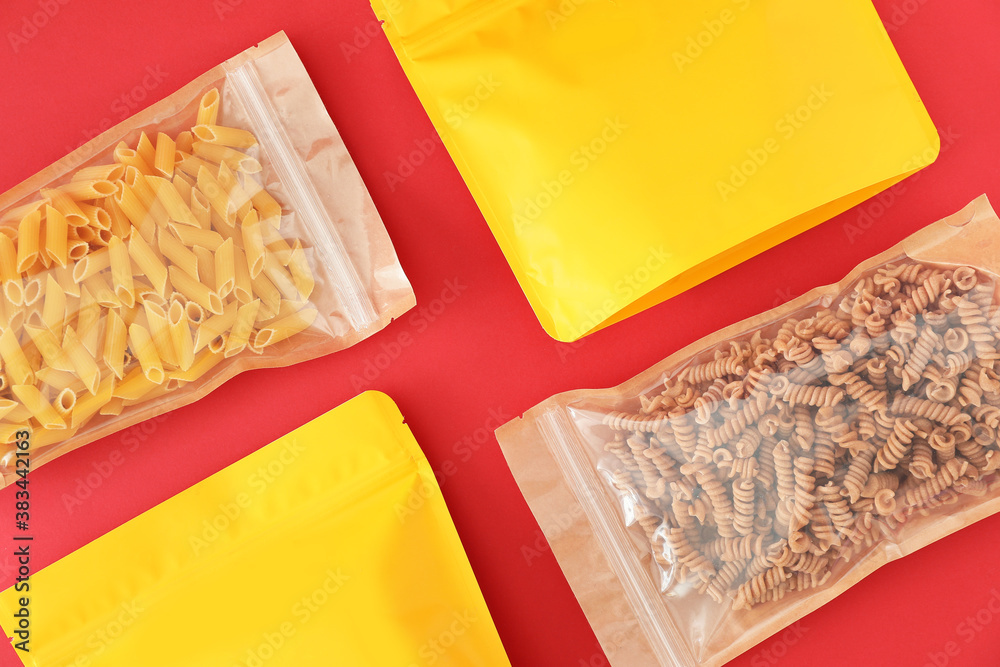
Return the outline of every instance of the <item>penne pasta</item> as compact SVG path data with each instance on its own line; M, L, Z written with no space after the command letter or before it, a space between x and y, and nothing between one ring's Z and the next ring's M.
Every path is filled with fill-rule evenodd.
M46 365L54 369L70 372L74 371L74 367L59 341L49 329L43 326L39 326L25 323L24 328L40 354Z
M175 141L175 150L190 153L192 145L194 140L192 132L187 130L179 133Z
M158 248L164 257L171 262L171 268L177 267L187 273L196 280L200 278L198 270L198 257L167 230L161 230L158 235Z
M5 295L8 300L15 305L23 305L23 285L21 277L21 273L18 269L17 251L13 241L8 236L0 235L0 278L3 282Z
M4 372L12 384L25 385L34 382L34 374L30 363L15 335L12 328L7 327L0 334L0 358L3 362Z
M126 326L121 317L116 311L111 311L108 316L105 332L104 344L102 352L102 358L105 364L119 380L124 376L124 363L127 344L127 333Z
M155 172L164 177L169 178L173 177L176 150L175 141L167 134L161 132L157 134L153 164L153 168Z
M68 262L68 237L69 227L64 215L50 205L45 206L45 236L44 243L45 255L52 262L64 268Z
M175 288L189 299L196 302L209 312L220 315L223 311L223 304L219 295L184 271L172 264L168 269L171 283Z
M82 226L88 224L88 219L80 209L79 205L63 192L57 189L42 189L40 192L42 196L48 200L51 206L63 214L70 226Z
M208 345L210 341L232 328L236 320L238 308L236 302L229 302L224 309L223 313L209 318L198 326L194 343L194 352L197 353L203 348Z
M291 275L277 260L273 253L266 253L264 261L264 271L269 279L274 285L285 299L292 300L297 300L300 296Z
M196 125L212 125L216 124L218 114L220 99L218 89L214 88L204 94L199 103Z
M163 383L166 379L161 360L149 331L138 323L134 323L129 326L128 332L129 348L141 367L142 373L149 382L158 385Z
M261 299L261 306L258 312L258 319L268 319L272 317L277 313L281 298L281 294L271 281L263 273L252 279L252 294Z
M234 290L236 281L235 264L235 251L232 238L226 240L215 249L215 254L213 258L215 279L216 292L224 299Z
M223 126L204 124L200 124L192 127L192 133L197 140L235 148L248 148L257 145L257 140L251 132L245 130Z
M18 226L18 238L16 260L16 269L18 273L25 273L38 259L39 251L41 216L40 211L35 211L24 218Z
M236 224L237 210L235 205L230 199L225 189L212 174L210 169L203 166L197 171L197 182L198 190L205 196L214 212L225 222L228 227L232 227Z
M93 354L84 344L72 327L67 327L63 338L63 348L72 365L74 371L84 384L91 394L97 393L100 378L100 371Z
M295 245L290 256L290 260L287 266L290 271L295 288L303 298L308 299L311 295L315 287L315 280L307 259L300 242L296 241Z
M61 338L64 324L67 318L67 300L65 292L54 275L51 273L46 276L46 284L41 318L46 328L53 333L56 338Z
M124 241L117 237L112 237L108 246L108 253L110 260L112 283L114 287L115 295L120 302L127 307L132 307L135 303L132 264L128 249Z
M25 217L31 213L42 209L47 205L51 205L51 200L43 196L41 199L19 206L10 209L0 213L0 224L5 226L1 228L5 231L10 229L5 225L8 223L15 223L19 222Z
M137 144L136 151L145 163L152 166L155 162L155 147L145 132L141 132L139 140Z
M222 145L199 141L195 141L192 147L193 155L209 162L217 164L224 163L232 170L250 174L259 173L262 169L261 165L257 160L242 152Z
M166 364L177 366L178 362L170 331L167 314L161 305L151 302L143 303L148 330L155 346L159 359Z
M206 196L199 190L195 188L191 192L191 210L202 229L210 230L212 215L211 206Z
M126 171L130 167L145 175L150 175L154 173L151 165L142 158L137 151L130 149L124 142L120 142L114 151L113 156L115 161L126 167Z
M129 255L139 270L140 274L148 279L153 287L161 296L165 296L168 271L164 264L142 236L133 235L128 244Z
M176 225L172 223L168 226L183 245L189 247L199 246L213 252L217 251L225 240L218 232L209 229L184 225Z
M237 216L241 219L247 216L252 208L252 202L249 196L239 184L239 180L226 163L222 163L219 168L217 180L226 192L232 202L237 209Z
M166 212L169 219L178 223L187 225L198 226L198 222L174 184L169 180L159 177L147 177L146 181L156 194L157 199L162 205Z
M194 361L194 343L192 337L189 320L184 306L178 301L173 301L168 311L168 319L170 335L177 361L177 366L182 370L189 370Z
M278 343L310 327L318 315L318 311L314 308L306 308L283 318L257 331L252 340L252 346L259 349Z
M70 388L63 388L57 395L53 405L57 413L65 421L68 416L71 420L71 413L76 403L76 394Z
M251 279L255 278L263 271L265 258L265 250L258 217L255 211L252 212L242 220L242 237L245 256Z
M30 411L32 416L46 429L67 429L67 424L36 387L24 384L11 386L12 391L19 401Z
M112 393L115 387L115 376L108 374L101 380L95 393L84 393L77 396L76 402L71 411L70 424L70 429L77 429L81 427L112 399Z
M117 188L110 180L104 179L94 179L90 180L74 180L59 187L59 190L71 199L78 202L105 198L112 195L116 192Z
M124 174L124 166L120 164L105 164L103 165L96 165L82 168L75 172L71 178L71 181L79 181L104 180L114 182L120 180Z
M97 230L110 230L111 222L110 216L104 208L87 204L81 203L77 205L87 218L88 222L88 226Z
M107 248L102 248L88 254L74 265L73 272L73 278L77 283L81 283L105 270L109 268L111 260L110 253Z
M246 347L253 329L260 301L256 299L239 307L236 318L231 329L224 352L227 358L234 356L242 352Z

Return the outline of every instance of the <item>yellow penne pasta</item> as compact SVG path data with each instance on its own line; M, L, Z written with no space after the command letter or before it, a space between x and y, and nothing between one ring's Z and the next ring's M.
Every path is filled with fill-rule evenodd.
M50 198L44 197L41 199L19 206L7 210L0 213L0 225L5 225L8 223L17 223L32 212L41 210L47 205L51 204ZM10 228L4 227L5 232Z
M100 407L99 414L103 416L116 416L121 414L124 408L124 400L120 398L114 397Z
M45 326L57 339L61 337L64 324L67 318L67 300L65 292L54 274L50 273L46 278L45 291L41 317Z
M172 138L164 133L160 132L157 135L153 165L154 171L167 178L171 178L173 175L176 149L175 142Z
M3 281L5 297L15 305L23 305L23 285L18 267L17 252L14 243L9 237L0 235L0 277Z
M235 251L233 242L231 238L226 240L215 249L214 260L215 287L216 291L224 300L234 290L236 281L235 264Z
M287 270L278 262L273 253L265 253L264 272L285 299L291 300L295 300L299 298L299 293L291 276Z
M231 329L236 320L238 309L236 302L228 302L224 308L223 313L209 318L198 326L196 333L194 344L194 352L197 353L203 348L212 340L221 334Z
M183 270L176 266L170 266L168 270L171 284L189 299L196 302L209 312L219 314L223 313L223 306L222 301L218 294Z
M185 312L191 324L198 325L205 320L205 309L199 304L193 301L188 301L184 304ZM173 303L174 299L171 300Z
M195 184L193 179L182 172L177 172L173 177L171 181L177 191L180 195L183 201L187 203L191 201L191 194Z
M252 203L257 210L261 220L267 222L276 229L280 228L281 223L282 211L281 205L255 180L248 176L244 175L243 182L244 189L250 194Z
M70 429L76 429L81 427L112 399L112 393L115 387L115 376L108 374L100 381L97 391L92 394L88 392L79 395L71 412L70 421Z
M85 287L90 293L98 305L107 308L115 308L121 305L114 293L113 289L108 282L104 274L99 273L88 278L81 283L81 290Z
M198 379L204 375L213 368L225 358L223 354L213 353L207 348L195 356L195 360L190 369L183 371L182 370L172 371L169 375L170 379L186 382L190 382Z
M152 166L143 159L137 151L130 149L124 142L120 142L114 151L113 156L115 161L123 165L127 168L130 167L145 175L150 175L154 173Z
M170 335L177 361L177 366L182 370L189 370L194 361L194 345L189 322L185 308L179 301L173 301L168 311L168 319Z
M161 230L158 235L158 248L164 257L172 263L172 268L176 267L181 269L197 280L200 278L198 271L198 261L197 257L190 249L186 247L168 230Z
M74 372L70 372L53 369L49 367L44 367L37 370L35 375L38 382L57 391L67 388L71 389L76 394L80 394L86 392L86 387L82 381L78 378Z
M131 188L133 192L145 208L148 216L152 219L157 227L161 227L167 224L169 216L162 202L158 199L149 179L158 177L143 175L133 168L129 167L126 171L123 183Z
M300 243L296 242L290 257L288 268L291 273L293 281L297 290L302 297L308 299L311 295L315 287L315 280L304 251Z
M136 151L143 160L143 161L152 166L155 161L155 147L145 132L141 132L139 140L136 147Z
M78 206L88 220L88 225L96 230L106 230L110 229L111 223L110 214L103 208L79 202Z
M214 252L222 245L225 240L218 232L208 229L171 223L169 228L183 245L189 247L198 246Z
M70 388L63 388L57 395L53 405L56 411L63 420L71 419L71 413L76 403L76 394Z
M234 203L230 200L226 191L213 175L209 169L202 167L197 174L197 184L198 188L208 200L213 211L230 227L235 225L237 214L237 209Z
M78 283L86 281L89 278L109 268L111 259L110 254L107 248L102 248L90 253L76 263L73 269L73 279Z
M23 218L18 227L18 236L16 262L17 271L24 274L35 262L38 258L40 237L41 214L38 210Z
M0 424L0 443L7 444L14 443L17 439L17 432L31 427L25 422L5 421ZM34 447L34 441L32 438L31 443L32 450Z
M141 235L133 235L128 244L129 254L141 273L146 277L161 296L166 296L165 292L168 275L167 269L165 265Z
M68 425L34 385L12 385L12 391L19 401L25 406L44 428L51 429L66 429Z
M164 370L155 345L149 332L146 328L137 323L132 323L128 330L129 348L134 357L138 360L143 374L148 381L158 385L163 383L166 378Z
M277 343L310 327L318 315L318 311L314 308L306 308L283 318L257 331L252 340L252 346L260 349Z
M45 255L52 262L64 268L68 262L68 235L69 227L64 215L48 204L45 208L45 227L44 250Z
M206 196L199 190L195 188L191 192L191 210L202 229L210 230L212 213L211 212L211 206Z
M69 265L65 267L54 267L52 273L62 289L65 295L78 298L80 295L80 284L73 280L72 275L73 266Z
M213 125L197 125L192 128L192 133L197 140L237 148L248 148L257 145L257 140L250 131L225 126Z
M170 331L167 313L160 305L150 302L143 303L148 331L152 339L159 358L163 363L174 366L178 366L178 361Z
M46 365L54 369L70 372L74 371L74 367L59 341L49 329L43 326L25 323L24 328L40 354Z
M222 333L211 340L207 346L207 350L218 355L223 355L227 345L228 337L228 333Z
M111 274L115 295L121 303L128 307L132 307L135 303L132 264L127 246L119 237L112 237L108 246L108 253L110 260Z
M179 133L176 139L175 144L176 150L190 153L192 145L194 140L192 132L188 131L184 131Z
M24 286L24 307L32 306L37 303L41 296L43 291L42 286L41 279L37 274L26 279Z
M67 252L69 260L75 261L83 258L87 253L89 249L88 245L86 242L75 240L68 241L68 250Z
M205 248L200 246L193 246L190 251L196 256L198 263L198 276L199 280L214 290L216 288L215 271L215 256L212 252Z
M104 205L108 212L111 220L111 232L124 241L128 241L133 229L129 219L118 202L116 197L110 197L105 200Z
M251 174L258 173L262 170L260 163L254 158L240 151L222 145L209 143L202 141L194 141L192 148L193 154L205 160L216 164L225 163L233 170Z
M252 293L261 299L261 306L258 312L258 320L271 318L276 314L281 300L281 295L277 288L271 282L266 275L263 273L252 279Z
M256 211L252 211L241 221L243 246L250 275L252 279L257 277L263 271L265 258L265 249L259 221Z
M167 213L169 220L188 225L198 226L198 223L184 199L172 182L164 178L156 177L147 177L147 181L153 189L159 201Z
M95 229L89 226L83 226L81 227L72 228L69 232L69 236L70 240L79 240L89 244L96 240L96 233Z
M257 312L261 302L256 299L239 307L236 318L231 329L224 352L225 357L228 358L240 353L246 348L255 323Z
M217 121L220 98L218 90L214 88L204 94L199 103L196 121L197 125L214 125Z
M71 181L79 181L104 180L113 182L121 179L124 174L124 166L120 164L102 164L82 168L75 172L71 178Z
M63 349L73 365L73 369L92 395L97 393L100 377L100 371L95 359L94 353L90 351L72 327L67 327L63 338Z
M196 179L198 175L203 168L211 172L215 170L215 165L189 153L178 151L178 157L175 163L175 172L182 173Z
M3 307L3 322L6 328L18 331L23 324L25 307L21 304L12 304L5 294L2 299Z
M43 197L49 200L50 205L62 213L70 226L82 226L88 224L88 220L81 210L78 204L70 198L63 192L57 189L43 189L39 191Z
M9 413L5 420L9 422L23 423L29 421L32 417L31 411L25 406L19 402L18 402L17 406Z
M91 180L74 180L59 187L59 190L72 200L79 202L105 198L112 195L116 192L117 188L110 180L102 179L95 179Z
M281 236L277 229L269 225L263 224L260 227L264 244L267 251L273 254L282 266L287 266L291 259L292 247L285 238Z
M124 377L124 362L127 343L127 332L125 324L117 311L111 310L107 318L104 343L102 354L102 358L105 364L119 380Z
M89 285L82 285L80 289L80 298L77 313L76 327L80 337L89 351L96 355L97 346L100 338L101 303Z
M13 384L31 384L34 379L33 370L25 354L12 329L6 328L0 335L0 357L3 361L4 371L6 375Z
M227 194L237 209L237 216L242 219L249 213L252 207L252 203L249 196L240 185L236 176L226 163L222 163L219 168L217 179L220 185L225 189Z
M248 303L253 300L253 293L252 282L244 253L241 248L233 247L234 259L235 283L233 291L238 301L243 304Z
M156 229L156 223L145 206L131 188L122 182L114 198L121 210L141 236L148 241L151 241Z
M15 401L8 399L0 399L0 420L4 420L10 412L14 410L18 407L19 403Z

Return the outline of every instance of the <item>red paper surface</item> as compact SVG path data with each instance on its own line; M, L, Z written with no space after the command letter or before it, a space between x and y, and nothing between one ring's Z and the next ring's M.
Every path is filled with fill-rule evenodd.
M608 664L506 466L492 432L499 424L559 390L614 385L707 333L844 275L853 265L986 192L1000 203L1000 7L994 0L879 0L875 4L943 139L939 162L896 188L670 301L575 344L556 344L540 328L480 214L397 63L366 0L271 2L264 0L175 0L169 3L129 3L92 0L5 0L0 11L0 96L0 191L6 190L85 141L89 136L175 90L206 70L283 28L288 33L362 173L417 294L419 308L350 350L291 368L249 372L198 403L75 451L31 475L35 569L39 569L369 387L394 397L434 467L513 666L598 666ZM1000 664L1000 517L990 518L878 572L837 600L732 662L733 667L858 665L988 667ZM12 544L14 488L0 492L0 588L11 586L17 573ZM10 647L0 647L0 667L19 665Z

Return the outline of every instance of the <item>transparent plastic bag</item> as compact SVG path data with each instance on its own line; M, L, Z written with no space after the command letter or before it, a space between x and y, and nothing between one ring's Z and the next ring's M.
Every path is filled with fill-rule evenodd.
M31 429L32 468L100 437L196 400L243 370L294 364L338 350L369 336L414 305L415 298L360 175L290 42L282 32L211 70L163 100L105 132L0 197L0 358L0 469L7 484L15 477L15 432Z
M518 482L613 665L718 666L835 597L877 568L1000 510L998 427L1000 423L1000 296L998 292L1000 223L984 195L956 215L929 226L855 269L847 278L704 338L614 389L572 391L549 399L496 432ZM612 618L607 611L624 601L629 612Z

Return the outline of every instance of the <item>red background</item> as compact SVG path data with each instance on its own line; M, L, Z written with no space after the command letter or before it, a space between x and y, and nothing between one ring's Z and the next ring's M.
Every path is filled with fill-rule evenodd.
M171 414L158 423L107 438L49 464L32 475L36 569L55 560L358 393L350 378L362 375L367 361L409 333L413 342L365 388L382 389L396 400L435 469L448 472L441 486L513 665L605 665L606 660L506 466L493 435L497 414L509 419L559 390L615 385L690 342L816 286L838 280L854 265L920 227L953 212L983 192L1000 197L1000 5L994 0L875 0L884 22L946 145L938 162L910 181L684 294L573 346L555 343L540 328L458 172L441 145L393 192L385 178L419 141L436 135L364 0L273 2L254 0L135 2L43 0L59 10L27 43L12 45L8 34L41 9L40 0L4 0L0 15L4 43L0 44L0 192L14 185L83 142L100 127L172 93L200 73L283 28L302 58L371 191L422 307L430 305L451 280L466 288L424 327L411 313L353 349L292 368L250 372L231 381L199 403ZM884 569L801 622L799 635L772 638L731 663L735 666L790 665L1000 665L1000 619L970 637L959 624L985 609L992 592L1000 590L1000 517L992 517ZM98 462L125 460L69 512L62 493L76 493ZM0 528L0 588L14 582L8 520ZM148 66L159 68L164 79L137 102L130 91L143 82ZM857 237L848 233L864 213L874 222ZM537 541L543 552L529 564L521 551ZM0 665L17 665L12 649L0 646ZM0 492L0 508L13 508L12 488ZM461 445L464 437L483 443L475 451Z

